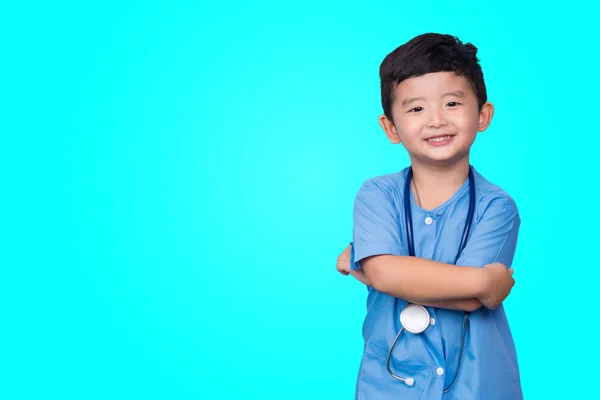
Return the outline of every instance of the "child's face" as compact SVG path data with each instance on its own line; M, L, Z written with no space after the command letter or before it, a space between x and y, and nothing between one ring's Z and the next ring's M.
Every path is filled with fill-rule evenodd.
M404 80L396 87L395 98L392 108L393 123L382 114L380 122L389 139L394 143L402 143L409 153L413 162L446 164L468 159L469 150L475 139L477 132L485 130L489 124L493 113L493 106L487 102L480 111L477 98L466 78L458 76L451 72L437 72Z

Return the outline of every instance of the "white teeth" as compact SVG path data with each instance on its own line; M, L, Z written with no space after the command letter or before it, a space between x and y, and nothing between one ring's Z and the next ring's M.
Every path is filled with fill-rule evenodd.
M436 142L438 142L446 140L450 138L452 136L448 135L447 136L431 138L427 139L427 141Z

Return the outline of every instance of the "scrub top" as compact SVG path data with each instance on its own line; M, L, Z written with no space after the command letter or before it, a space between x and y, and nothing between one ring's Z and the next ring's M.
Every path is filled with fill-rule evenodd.
M435 323L420 334L403 333L394 348L390 364L395 375L414 378L414 385L410 387L390 376L386 368L387 354L401 326L398 316L408 302L368 287L367 312L363 326L364 350L357 381L356 399L376 400L380 399L461 400L522 400L519 372L515 347L503 305L494 310L483 307L469 314L462 364L456 383L448 393L442 393L452 382L457 369L464 312L427 307ZM408 256L403 196L408 167L398 173L381 176L366 181L358 192L354 206L353 246L351 253L351 268L361 269L360 261L369 256L386 254ZM475 213L467 244L456 265L480 267L496 262L511 266L516 246L520 219L515 202L509 195L473 170L476 189ZM456 257L467 216L469 200L469 181L467 180L451 198L433 210L425 210L417 205L411 191L411 200L415 255L419 257L452 264Z

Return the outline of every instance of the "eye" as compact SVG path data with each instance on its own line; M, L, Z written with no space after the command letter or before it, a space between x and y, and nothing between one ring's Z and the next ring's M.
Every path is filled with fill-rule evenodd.
M447 106L451 107L455 107L459 105L461 103L455 102L454 101L452 102L447 103Z
M419 112L423 110L423 108L421 107L416 107L408 111L409 113L412 112Z

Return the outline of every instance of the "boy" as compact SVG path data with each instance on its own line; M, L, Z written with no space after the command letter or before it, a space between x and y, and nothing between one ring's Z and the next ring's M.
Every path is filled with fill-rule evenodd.
M366 316L363 327L365 346L356 386L356 399L445 399L519 400L522 395L515 347L502 304L514 284L511 266L516 246L520 219L514 200L501 189L487 181L469 165L469 153L477 133L487 129L493 115L493 105L488 102L482 71L476 56L477 48L448 35L424 34L414 38L388 55L380 66L382 104L384 113L378 118L382 129L393 144L402 144L409 154L412 166L397 173L376 177L365 182L358 192L354 206L353 246L346 249L338 259L338 270L345 274L349 273L369 286Z

